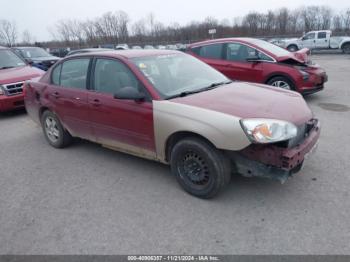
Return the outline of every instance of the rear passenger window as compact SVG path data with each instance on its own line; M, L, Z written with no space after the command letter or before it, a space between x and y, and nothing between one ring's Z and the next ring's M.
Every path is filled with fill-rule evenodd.
M220 59L222 59L223 45L224 44L211 44L213 45L202 46L199 50L199 51L198 55L205 58Z
M52 74L52 84L56 85L60 85L60 77L61 69L62 65L61 64L57 66L56 66L53 71Z
M318 39L325 39L327 35L327 33L325 32L319 32L318 35Z
M60 76L60 85L65 87L69 87L81 89L85 89L86 88L87 76L90 59L76 59L72 60L69 60L63 63Z

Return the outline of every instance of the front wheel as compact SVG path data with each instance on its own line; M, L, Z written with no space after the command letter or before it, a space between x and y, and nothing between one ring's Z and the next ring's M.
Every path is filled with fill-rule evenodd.
M50 111L45 111L42 115L41 120L42 128L46 139L50 145L56 148L62 148L67 146L72 143L72 138L70 134L64 128L59 120L55 114Z
M342 49L343 53L348 54L350 54L350 43L346 43L348 44L344 44L342 47Z
M287 47L288 51L293 52L294 52L298 51L298 47L295 45L291 45Z
M223 153L208 143L201 139L193 137L195 138L189 138L182 140L175 145L171 153L171 171L176 177L180 185L189 193L197 197L206 199L214 197L220 191L229 183L231 174L230 161Z
M276 76L278 77L274 77L267 82L267 84L273 86L281 88L288 90L295 90L294 84L287 78L282 76Z

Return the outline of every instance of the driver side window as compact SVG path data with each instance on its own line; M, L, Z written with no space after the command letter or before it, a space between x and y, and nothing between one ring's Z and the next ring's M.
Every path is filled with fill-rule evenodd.
M267 61L272 61L272 59L266 55L256 49L243 44L237 43L229 43L228 45L227 43L226 54L226 60L231 61L247 62L247 59L252 58L256 58Z
M113 59L97 59L95 64L94 77L93 81L94 83L94 89L98 92L114 95L117 91L117 90L121 89L125 87L133 87L140 91L145 93L144 89L143 89L142 85L136 77L127 66L123 64L123 63Z
M315 33L310 33L306 34L303 38L303 40L311 40L315 38Z

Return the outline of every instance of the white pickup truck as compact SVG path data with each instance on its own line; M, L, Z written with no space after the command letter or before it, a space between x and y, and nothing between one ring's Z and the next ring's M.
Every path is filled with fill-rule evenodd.
M289 50L289 51L294 52L302 48L315 49L321 50L322 49L338 49L343 51L343 53L350 54L350 37L332 37L332 32L329 30L324 30L320 31L311 31L307 33L301 38L297 39L286 40L283 46Z

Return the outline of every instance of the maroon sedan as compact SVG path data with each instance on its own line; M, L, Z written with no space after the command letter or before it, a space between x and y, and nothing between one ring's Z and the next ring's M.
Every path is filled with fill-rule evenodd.
M250 177L264 177L276 179L282 182L301 169L306 155L310 153L317 143L320 133L320 126L300 94L263 85L233 82L216 70L192 56L177 51L153 50L126 50L89 53L67 57L52 67L40 81L26 83L25 92L25 104L29 115L42 126L44 134L49 144L57 148L65 147L72 141L72 137L79 137L101 144L106 147L170 165L172 172L182 187L191 194L204 198L211 198L230 182L231 171Z
M294 54L282 48L262 40L250 38L226 38L201 42L193 44L188 47L187 52L207 63L231 79L234 80L262 83L290 90L293 90L305 95L317 92L324 88L324 84L328 79L326 71L308 60L307 49L300 50Z

